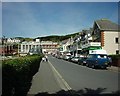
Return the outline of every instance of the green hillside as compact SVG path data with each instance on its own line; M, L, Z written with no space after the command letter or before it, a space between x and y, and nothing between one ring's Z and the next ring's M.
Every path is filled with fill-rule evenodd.
M20 37L14 37L21 40L21 42L26 41L35 41L35 39L40 39L42 41L49 41L58 42L62 41L71 37L73 37L79 34L79 32L77 32L75 33L61 36L57 35L52 35L43 37L39 37L32 39L34 38L30 38Z
M42 37L37 37L37 39L40 39L42 41L48 41L59 42L63 40L68 39L68 38L76 36L76 35L80 33L78 31L77 33L65 35L64 36L54 35ZM36 39L36 38L35 37L35 39Z
M17 39L21 40L21 42L26 41L33 41L33 38L29 38L21 37L14 37Z

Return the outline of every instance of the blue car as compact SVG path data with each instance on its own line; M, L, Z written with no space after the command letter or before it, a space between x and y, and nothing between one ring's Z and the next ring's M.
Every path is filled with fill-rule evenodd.
M105 68L106 70L106 66L107 68L109 61L108 63L108 58L106 54L89 54L87 59L86 60L86 66L93 68L100 67L101 68Z

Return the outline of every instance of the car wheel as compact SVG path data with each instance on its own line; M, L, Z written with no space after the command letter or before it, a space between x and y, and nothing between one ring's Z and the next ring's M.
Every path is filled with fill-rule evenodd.
M86 63L83 63L83 66L86 66Z
M102 69L107 69L107 67L106 66L102 66Z
M89 67L89 64L87 62L86 66Z
M91 69L95 69L95 65L93 63L91 67L93 68Z
M80 64L83 66L83 63Z

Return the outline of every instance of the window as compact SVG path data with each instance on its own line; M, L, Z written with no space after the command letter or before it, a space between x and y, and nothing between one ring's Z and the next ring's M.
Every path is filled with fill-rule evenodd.
M119 54L119 50L116 50L116 54Z
M94 55L89 55L88 58L94 58Z
M115 38L115 43L119 43L118 37Z

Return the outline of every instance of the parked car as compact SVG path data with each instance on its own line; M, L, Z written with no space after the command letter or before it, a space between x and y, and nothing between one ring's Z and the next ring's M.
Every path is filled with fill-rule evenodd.
M86 61L87 57L80 57L78 60L78 64L81 65L86 65Z
M60 54L58 54L57 53L56 58L61 59L64 57Z
M72 56L70 55L64 55L63 59L66 60L70 60L68 59Z
M62 56L61 54L59 59L63 59L63 54Z
M74 56L71 55L68 59L68 61L72 61L71 60Z
M108 59L106 54L89 54L87 59L86 60L86 66L94 68L98 67L102 68L106 68L108 65Z
M72 58L71 61L75 63L78 63L78 61L80 57L76 57L76 56Z

